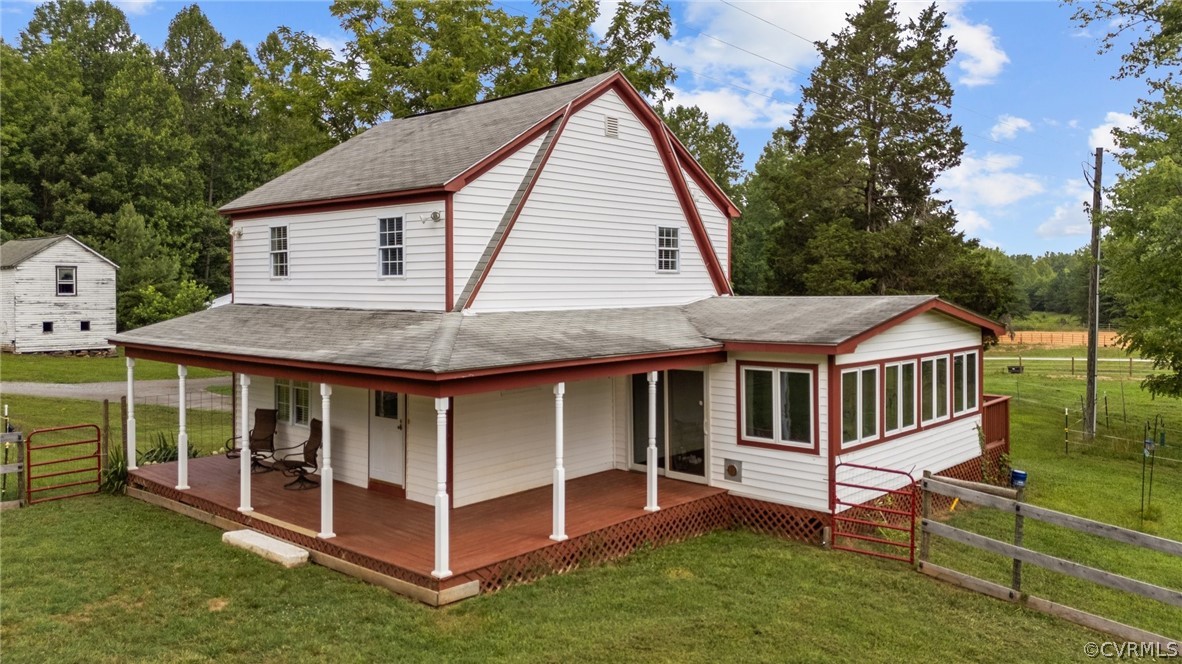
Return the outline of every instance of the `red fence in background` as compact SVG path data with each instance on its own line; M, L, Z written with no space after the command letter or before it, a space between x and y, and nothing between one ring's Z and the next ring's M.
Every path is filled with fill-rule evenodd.
M1003 333L998 340L1001 345L1030 345L1056 347L1079 347L1088 345L1088 335L1086 331L1015 331L1012 336ZM1110 330L1100 330L1097 344L1104 347L1119 347L1117 340L1118 332Z

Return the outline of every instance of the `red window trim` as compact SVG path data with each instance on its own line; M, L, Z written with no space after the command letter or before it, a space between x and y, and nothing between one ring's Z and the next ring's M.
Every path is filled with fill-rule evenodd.
M841 391L840 378L841 371L875 365L879 368L879 436L872 440L848 446L843 442L839 426L830 426L830 442L838 455L865 449L950 424L980 414L983 401L983 346L979 345L844 364L833 364L832 375L836 377L830 385L829 397L835 413L835 422L841 422ZM914 360L917 364L916 384L919 395L916 401L916 427L897 431L887 435L885 431L885 409L882 401L885 394L885 365ZM922 367L918 364L922 359L947 357L949 361L948 417L926 423L922 421L923 390L919 387L921 383ZM978 352L978 378L977 407L959 414L953 414L952 358L956 353Z
M739 446L755 447L785 451L803 454L820 455L819 396L819 364L786 363L739 360L736 364L736 441ZM812 383L812 442L810 447L746 439L744 435L744 386L742 374L744 368L787 369L803 370L809 372Z

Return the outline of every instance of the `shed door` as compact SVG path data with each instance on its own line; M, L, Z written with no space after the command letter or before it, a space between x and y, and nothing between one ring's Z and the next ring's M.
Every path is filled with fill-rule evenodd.
M382 484L404 487L405 466L404 423L405 400L401 394L391 392L373 391L371 395L369 431L369 478Z

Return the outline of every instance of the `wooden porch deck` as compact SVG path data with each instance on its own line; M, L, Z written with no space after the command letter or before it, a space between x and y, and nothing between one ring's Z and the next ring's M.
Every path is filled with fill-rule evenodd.
M656 544L683 539L731 524L726 490L660 477L659 481L660 512L645 513L645 475L613 470L567 481L567 542L550 541L552 489L547 486L451 510L451 577L441 581L430 576L433 567L434 507L335 481L334 538L323 540L314 536L319 529L319 490L292 491L282 488L288 479L276 472L252 476L252 500L255 514L239 514L238 461L219 456L194 459L189 462L189 491L176 491L176 462L142 467L130 472L129 485L226 519L436 592L478 580L483 592L597 561L619 557L646 543Z

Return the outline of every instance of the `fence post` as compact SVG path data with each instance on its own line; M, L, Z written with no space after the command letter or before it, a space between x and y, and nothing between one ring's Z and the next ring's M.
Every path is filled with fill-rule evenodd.
M127 420L127 398L125 395L120 397L120 411L121 433L121 439L122 449L126 450L127 446L127 437L128 433L126 424Z
M1071 373L1074 377L1075 373L1075 359L1073 355L1071 358Z
M1015 510L1015 524L1014 545L1020 547L1023 545L1024 525L1024 516L1021 511L1025 487L1018 487L1017 492ZM1014 558L1012 573L1012 599L1017 600L1021 595L1022 561Z
M1129 376L1132 377L1133 375L1133 359L1131 356L1129 359Z
M100 442L100 458L99 463L100 471L107 469L108 450L110 430L110 417L109 400L104 399L102 403L101 415L102 419L102 430Z
M928 490L927 483L931 478L932 474L930 470L923 471L923 479L921 483L922 496L921 501L921 524L920 553L919 558L921 568L924 563L928 561L930 550L930 535L924 527L924 525L930 517L931 509L931 495Z
M17 452L17 456L16 460L22 470L17 476L19 480L18 493L18 507L24 507L27 505L28 471L26 460L26 451L27 439L22 435L21 440L16 446Z

